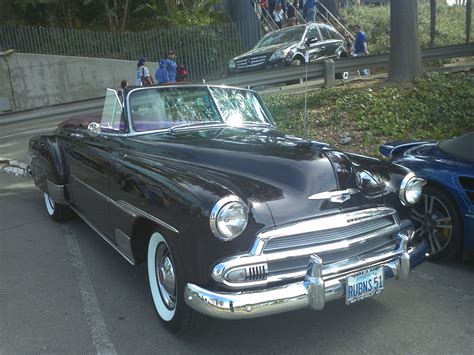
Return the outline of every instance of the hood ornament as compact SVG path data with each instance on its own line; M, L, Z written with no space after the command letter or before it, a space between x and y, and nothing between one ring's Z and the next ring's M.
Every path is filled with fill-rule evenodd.
M359 190L354 188L348 188L350 189L335 191L328 191L315 194L308 197L309 200L328 200L335 203L342 203L350 199L352 194L355 194L359 192Z

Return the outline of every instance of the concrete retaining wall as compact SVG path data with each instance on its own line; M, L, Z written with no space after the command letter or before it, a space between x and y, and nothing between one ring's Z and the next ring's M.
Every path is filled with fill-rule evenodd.
M57 104L71 102L103 96L106 88L119 88L122 80L128 80L131 85L135 85L136 61L89 58L17 53L0 57L0 112L8 109L8 103L11 110L16 111ZM159 63L146 63L153 77Z

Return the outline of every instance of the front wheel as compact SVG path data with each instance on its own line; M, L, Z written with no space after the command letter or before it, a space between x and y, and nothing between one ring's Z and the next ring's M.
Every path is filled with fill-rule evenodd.
M45 191L44 193L44 200L46 208L48 214L54 221L59 222L65 221L71 218L73 214L71 209L66 205L59 204L54 201Z
M456 204L452 197L443 190L433 186L426 186L423 190L422 196L420 200L412 209L412 217L416 228L415 235L428 241L430 248L430 259L435 260L454 257L460 252L462 245L462 219Z
M150 290L154 305L161 322L170 332L177 333L194 333L203 329L207 317L196 312L186 305L184 299L184 287L185 283L183 279L182 267L164 237L159 232L154 232L151 237L148 244L147 263L148 275Z

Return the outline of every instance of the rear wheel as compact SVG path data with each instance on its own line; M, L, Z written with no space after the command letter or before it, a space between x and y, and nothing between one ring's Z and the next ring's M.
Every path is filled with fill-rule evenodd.
M159 232L154 232L149 240L147 258L147 266L150 290L154 305L161 322L170 332L177 333L195 333L204 328L207 317L201 314L196 312L188 306L183 299L185 283L183 279L183 275L182 266L179 262L176 256L163 236Z
M49 216L55 221L60 222L65 221L71 218L73 214L72 215L72 210L66 205L59 204L54 201L45 191L44 193L44 198L46 209L48 213Z
M446 258L451 258L459 254L462 246L462 219L456 204L452 197L443 190L433 186L426 186L423 190L422 196L420 200L412 209L412 218L415 223L415 235L428 241L430 248L430 259L435 260Z

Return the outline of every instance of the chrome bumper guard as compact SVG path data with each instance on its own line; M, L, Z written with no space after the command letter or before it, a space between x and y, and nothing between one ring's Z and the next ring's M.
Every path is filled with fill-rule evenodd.
M212 317L224 319L242 319L259 317L306 308L317 310L323 309L326 302L344 297L347 276L368 268L376 266L383 266L386 279L393 277L402 280L406 280L410 272L410 264L415 265L424 260L427 248L426 243L422 243L408 251L408 237L399 233L399 247L393 251L365 257L362 264L358 263L356 268L331 276L326 279L322 277L323 266L321 258L314 254L310 256L306 275L303 281L260 290L240 292L216 292L207 290L197 285L188 283L185 288L185 301L190 307L199 312ZM415 259L411 263L410 257Z

